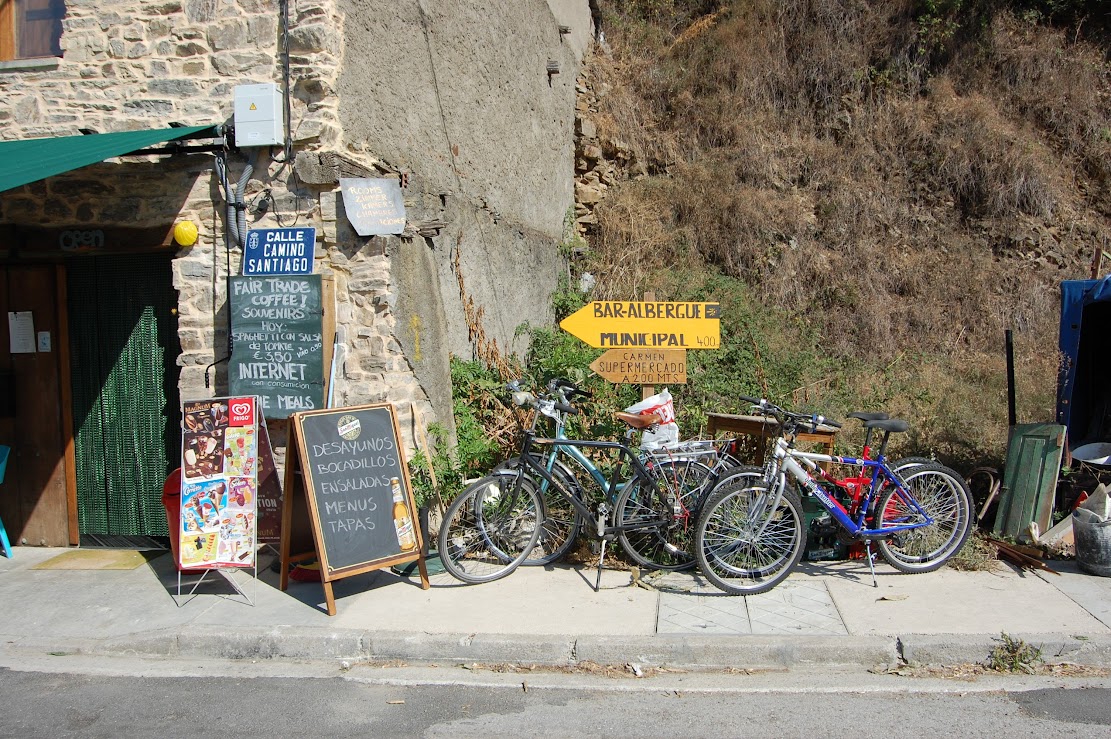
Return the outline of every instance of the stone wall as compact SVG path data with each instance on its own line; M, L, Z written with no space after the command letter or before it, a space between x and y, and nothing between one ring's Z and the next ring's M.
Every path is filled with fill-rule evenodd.
M424 249L424 253L403 255L414 285L428 285L430 305L443 305L443 311L422 310L421 303L401 303L402 343L416 344L410 328L416 322L425 328L424 349L471 358L473 326L465 320L462 302L470 296L484 309L481 329L505 351L524 351L526 341L515 333L522 323L551 325L550 297L563 267L558 253L567 214L573 207L573 156L574 86L579 60L546 0L519 0L508 13L503 2L435 3L415 0L340 0L345 19L346 60L338 82L340 116L350 153L373 152L385 168L409 172L411 222L440 225L422 230L414 242L401 244L401 251Z
M0 122L4 139L78 135L82 128L99 133L165 127L174 122L187 125L230 124L236 85L281 80L278 3L270 1L171 0L163 3L130 2L108 6L93 2L68 2L61 43L64 56L51 64L10 62L0 68ZM197 222L201 235L196 245L179 253L174 265L174 286L179 290L181 397L205 397L226 388L226 379L218 369L214 387L205 387L206 369L226 356L225 276L238 273L241 250L224 253L226 207L214 156L201 154L116 160L86 167L0 195L0 219L4 224L46 227L118 227L167 226L182 218ZM295 147L330 146L339 138L335 102L324 95L340 64L339 20L331 1L298 3L298 16L290 19L291 71L297 93L291 103ZM269 190L273 205L267 212L248 215L248 226L264 228L292 221L316 223L321 219L316 193L295 184L290 171L263 149L230 153L227 175L234 186L247 166L248 152L259 153L245 195L248 201Z
M252 167L244 193L249 227L272 228L292 224L317 226L317 271L335 279L337 325L343 340L335 389L338 406L389 400L399 407L404 434L410 437L414 406L425 419L451 424L449 352L469 357L474 348L462 305L469 298L484 309L483 329L505 349L524 347L515 333L521 322L550 322L550 294L563 267L557 250L572 203L574 81L580 60L545 0L522 0L508 13L504 4L302 0L289 7L291 123L294 163L281 149L231 152L227 174L232 186ZM16 139L164 127L173 122L198 125L230 122L235 85L282 80L279 4L274 0L133 0L110 4L76 0L67 3L60 60L0 64L0 139ZM179 292L181 395L188 398L210 396L227 388L221 361L226 352L225 276L239 272L240 248L224 252L226 208L218 170L210 154L132 158L98 164L0 194L0 224L46 227L166 226L188 217L200 225L200 240L175 258L174 285ZM346 224L338 196L338 176L399 176L405 174L409 224L403 237L361 238ZM328 159L336 177L304 178L306 172ZM215 384L206 388L205 376L215 362ZM564 12L579 11L571 0L559 0Z

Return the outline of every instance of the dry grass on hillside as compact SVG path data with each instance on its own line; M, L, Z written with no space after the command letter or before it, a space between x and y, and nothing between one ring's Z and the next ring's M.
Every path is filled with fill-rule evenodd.
M980 26L945 38L944 46L927 46L914 0L765 0L603 3L612 55L598 55L589 72L594 88L607 90L596 115L601 135L628 141L649 166L650 177L616 187L599 210L599 225L591 240L601 295L627 297L631 290L664 289L667 269L676 264L700 264L746 281L783 314L821 327L824 348L840 356L872 355L873 375L841 379L843 386L885 384L880 394L894 411L911 414L926 444L987 444L997 454L1001 439L970 427L998 424L1006 409L1002 346L1004 329L1016 329L1021 420L1051 419L1055 388L1059 280L1085 278L1095 247L1111 248L1111 73L1104 49L1076 40L1076 33L1032 24L1000 9Z

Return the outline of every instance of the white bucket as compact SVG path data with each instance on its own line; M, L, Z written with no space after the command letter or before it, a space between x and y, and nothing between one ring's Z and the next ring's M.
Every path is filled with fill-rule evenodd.
M1100 442L1082 445L1072 451L1072 458L1078 460L1099 465L1106 465L1111 466L1111 443Z

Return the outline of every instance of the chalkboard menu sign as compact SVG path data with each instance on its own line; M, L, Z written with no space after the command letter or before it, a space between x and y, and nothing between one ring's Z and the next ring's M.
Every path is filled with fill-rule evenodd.
M293 414L290 418L291 430L287 450L286 491L283 505L282 548L283 565L294 560L290 550L298 545L297 516L306 509L331 615L336 611L329 581L418 559L424 587L428 587L420 533L411 492L408 470L399 441L400 435L393 405L383 404L330 409Z
M293 412L320 408L324 405L322 288L320 275L233 276L230 281L230 303L232 330L232 354L229 364L229 388L232 394L258 396L264 413L269 418L286 418Z

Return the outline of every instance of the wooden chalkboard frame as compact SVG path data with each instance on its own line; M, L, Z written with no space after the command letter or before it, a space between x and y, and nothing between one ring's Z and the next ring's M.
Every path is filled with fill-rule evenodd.
M336 615L336 608L332 582L364 573L414 561L418 562L422 589L430 589L424 550L424 543L412 494L411 480L402 445L400 429L394 405L388 403L315 410L291 414L287 441L280 549L281 570L280 589L284 592L288 587L290 567L293 563L313 558L318 559L328 615ZM402 552L335 569L329 568L327 547L315 493L310 456L304 429L304 420L308 417L328 415L337 417L361 411L384 409L388 412L402 477L404 494L410 511L417 545L413 552Z

